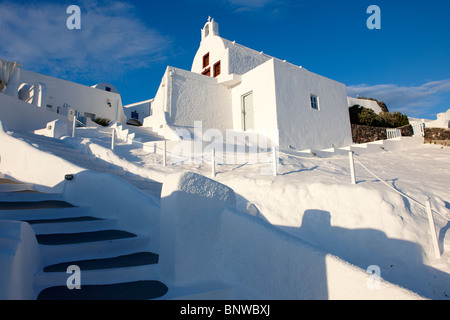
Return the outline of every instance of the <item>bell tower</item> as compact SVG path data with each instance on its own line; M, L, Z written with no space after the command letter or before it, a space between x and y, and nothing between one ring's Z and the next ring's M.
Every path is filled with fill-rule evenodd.
M208 17L208 20L204 26L201 32L202 36L201 40L203 41L203 40L209 36L213 35L214 36L219 36L219 28L218 23L214 21L215 20L210 17Z

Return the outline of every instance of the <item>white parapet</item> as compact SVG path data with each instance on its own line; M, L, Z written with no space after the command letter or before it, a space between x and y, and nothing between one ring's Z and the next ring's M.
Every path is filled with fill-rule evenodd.
M198 174L191 172L184 172L171 175L164 181L162 192L161 209L160 256L159 264L164 275L168 282L178 286L194 284L216 278L220 260L218 248L220 247L218 234L221 224L221 213L225 206L235 206L235 194L231 188Z

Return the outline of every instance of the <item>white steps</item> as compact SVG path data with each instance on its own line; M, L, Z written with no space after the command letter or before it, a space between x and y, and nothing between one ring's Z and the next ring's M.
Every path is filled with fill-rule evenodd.
M138 298L156 298L164 295L167 291L167 287L157 280L158 276L158 255L150 252L151 235L137 235L122 229L115 220L102 218L89 207L77 207L64 202L60 194L26 193L0 193L0 220L15 220L24 221L30 224L34 231L40 248L42 268L35 276L35 292L36 298L59 299L62 291L64 298L94 299L103 297L126 297L130 294ZM65 286L69 275L65 270L53 271L48 269L56 267L61 263L68 263L79 264L87 269L81 269L83 285L89 289L74 295ZM122 294L123 287L133 289ZM102 296L95 296L99 291ZM138 292L134 292L133 288L137 288ZM91 285L105 285L101 287ZM107 290L116 290L111 293ZM142 295L139 290L144 290Z

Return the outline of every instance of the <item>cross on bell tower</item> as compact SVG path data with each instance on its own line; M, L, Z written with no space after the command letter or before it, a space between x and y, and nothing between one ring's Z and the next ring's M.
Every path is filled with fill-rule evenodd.
M202 41L209 36L213 35L214 36L219 36L219 28L218 23L214 21L214 19L209 16L207 21L201 33L202 35Z

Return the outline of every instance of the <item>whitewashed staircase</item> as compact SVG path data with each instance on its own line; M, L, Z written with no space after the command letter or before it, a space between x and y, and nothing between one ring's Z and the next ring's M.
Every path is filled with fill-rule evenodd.
M163 141L164 137L161 136L151 130L151 128L144 127L140 127L129 125L122 124L115 127L116 132L119 138L125 141L129 144L135 144L140 145L152 142Z
M164 296L169 289L157 279L156 265L158 262L158 255L148 250L151 236L140 236L122 229L114 220L100 218L90 207L77 207L64 201L60 194L46 194L34 192L31 185L22 185L20 192L15 191L20 183L1 178L0 183L5 191L0 193L0 220L14 220L28 222L33 229L40 247L42 259L42 267L35 277L35 291L37 299L75 299L79 300L112 299L156 299ZM66 282L69 276L66 269L72 265L77 265L81 271L80 276L81 289L68 289Z
M392 151L418 147L423 144L423 137L398 137L398 138L386 140L382 140L366 143L352 145L347 147L337 148L331 148L319 150L313 150L309 149L297 151L289 150L283 150L288 154L297 155L303 157L316 157L327 158L345 155L350 151L352 151L357 155L376 153L386 151Z

